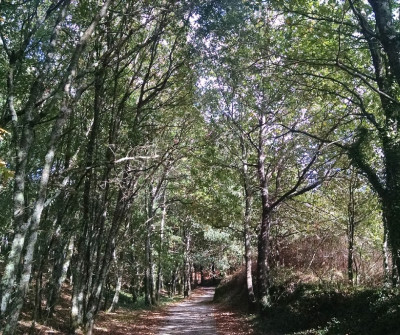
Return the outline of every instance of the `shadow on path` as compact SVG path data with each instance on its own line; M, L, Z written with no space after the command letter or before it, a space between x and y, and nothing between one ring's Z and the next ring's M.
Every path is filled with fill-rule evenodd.
M217 333L216 323L213 314L215 309L212 303L215 290L213 287L204 287L194 290L190 298L176 305L172 306L167 309L167 314L164 322L157 335L176 335L180 334L203 335L216 335Z

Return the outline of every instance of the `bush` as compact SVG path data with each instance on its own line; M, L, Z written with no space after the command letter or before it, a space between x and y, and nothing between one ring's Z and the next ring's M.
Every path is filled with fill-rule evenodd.
M275 304L268 309L262 317L262 329L270 331L278 331L287 334L316 334L321 335L360 334L378 335L400 334L400 325L398 321L400 317L400 297L397 290L367 289L359 289L329 290L316 285L300 285L292 292L284 292L280 289L273 288Z

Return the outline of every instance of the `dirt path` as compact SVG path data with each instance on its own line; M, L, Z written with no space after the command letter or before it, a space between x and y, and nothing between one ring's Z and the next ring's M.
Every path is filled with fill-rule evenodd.
M201 335L213 335L217 334L217 325L214 317L215 307L212 303L215 288L200 288L195 290L190 298L178 304L169 307L163 323L157 334L160 335L176 335L180 334Z
M138 309L134 310L122 307L113 313L100 312L96 320L93 331L93 335L175 335L179 334L188 335L256 335L252 329L251 319L246 315L239 312L232 311L229 307L212 303L215 288L196 288L190 298L176 302L171 302L169 306L165 306L149 309ZM69 303L65 298L65 304L57 307L55 317L52 322L46 325L36 323L36 334L68 335ZM32 323L30 319L31 313L25 313L26 319L20 321L20 334L29 334Z
M232 311L223 306L212 303L215 288L197 288L193 292L190 298L181 301L176 303L172 303L169 307L150 310L138 310L134 311L121 308L115 313L109 313L101 312L96 322L94 331L94 335L175 335L179 334L186 335L251 335L255 335L251 327L251 323L246 315Z

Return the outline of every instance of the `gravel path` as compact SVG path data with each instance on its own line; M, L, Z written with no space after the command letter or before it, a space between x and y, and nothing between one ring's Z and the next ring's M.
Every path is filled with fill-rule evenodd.
M194 291L189 299L168 308L165 320L158 333L158 335L176 335L180 334L201 335L216 335L217 331L216 322L213 315L215 309L212 303L215 288L199 288Z

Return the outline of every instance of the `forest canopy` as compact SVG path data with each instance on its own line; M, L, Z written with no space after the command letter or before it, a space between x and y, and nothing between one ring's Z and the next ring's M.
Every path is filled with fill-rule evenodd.
M386 287L399 285L400 251L400 2L392 0L265 1L261 0L129 1L102 0L0 1L0 248L0 326L4 335L16 333L23 309L28 310L34 323L53 319L63 291L69 289L70 332L91 334L98 311L117 308L120 290L130 295L133 303L142 298L147 305L158 305L162 292L190 294L197 273L223 276L244 267L249 305L262 312L273 304L272 287L280 283L305 282Z

